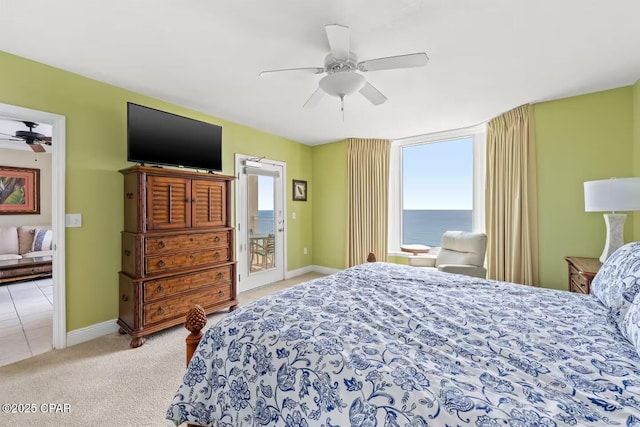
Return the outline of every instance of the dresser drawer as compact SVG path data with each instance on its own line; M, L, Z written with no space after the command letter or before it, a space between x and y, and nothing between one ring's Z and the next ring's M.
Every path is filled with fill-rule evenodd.
M195 267L229 261L229 248L218 248L188 253L182 253L167 255L150 256L145 258L145 272L148 274L163 272L178 269Z
M144 283L144 302L146 303L172 296L181 292L201 288L208 286L214 286L226 282L231 282L232 274L232 264L227 266L194 273L185 274L162 279L148 281Z
M232 300L232 285L229 283L210 287L191 293L180 295L152 303L144 304L144 324L147 325L158 322L177 317L183 317L194 304L198 304L205 309L216 304Z
M147 255L162 254L177 251L184 251L204 248L223 247L228 245L229 241L229 231L221 232L197 233L192 234L172 235L168 235L160 237L149 237L145 239L144 248L144 253Z

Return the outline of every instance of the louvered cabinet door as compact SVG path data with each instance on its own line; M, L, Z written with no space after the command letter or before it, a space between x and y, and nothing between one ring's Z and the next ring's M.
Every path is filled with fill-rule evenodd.
M191 180L180 178L157 176L148 176L147 181L147 230L157 230L178 229L191 227Z
M201 180L192 180L192 227L208 227L225 226L227 221L226 214L227 210L226 205L226 182L220 182Z

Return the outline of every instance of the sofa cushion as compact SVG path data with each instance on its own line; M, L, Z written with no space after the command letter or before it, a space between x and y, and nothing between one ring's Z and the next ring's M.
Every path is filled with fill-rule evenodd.
M48 250L52 250L52 231L48 229L35 228L34 232L33 243L31 248L31 252L36 252Z
M25 254L22 255L22 258L32 258L48 256L53 256L53 250L45 250L43 251L29 252Z
M0 227L0 254L18 254L19 245L17 229L16 227Z
M21 255L15 254L0 254L0 261L9 260L21 259L22 257Z

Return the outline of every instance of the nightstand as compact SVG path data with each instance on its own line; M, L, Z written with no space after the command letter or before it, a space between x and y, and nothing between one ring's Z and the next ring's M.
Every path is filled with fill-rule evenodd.
M578 257L573 257L569 256L564 258L568 265L568 291L585 294L590 294L590 284L602 265L598 258Z

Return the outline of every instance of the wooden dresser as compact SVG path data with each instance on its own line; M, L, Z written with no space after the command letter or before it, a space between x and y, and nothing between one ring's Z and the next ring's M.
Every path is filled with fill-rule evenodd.
M232 176L202 173L154 167L135 166L120 171L124 176L124 203L125 229L122 233L122 258L119 285L119 319L120 333L127 333L132 337L131 348L143 345L147 335L184 322L187 311L195 304L201 305L208 314L226 308L233 310L237 307L236 264L233 251L234 231L231 225L230 205Z
M576 257L569 257L564 258L568 265L568 291L586 294L590 294L590 286L593 279L601 267L601 264L598 258Z

